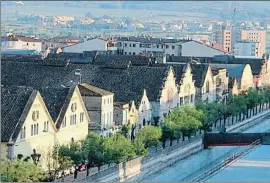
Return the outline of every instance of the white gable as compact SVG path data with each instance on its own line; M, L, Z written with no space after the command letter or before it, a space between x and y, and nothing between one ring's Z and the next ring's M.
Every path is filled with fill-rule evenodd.
M103 39L95 38L97 39L93 39L86 41L70 46L63 48L64 52L68 52L83 53L83 51L107 51L107 41L101 40Z

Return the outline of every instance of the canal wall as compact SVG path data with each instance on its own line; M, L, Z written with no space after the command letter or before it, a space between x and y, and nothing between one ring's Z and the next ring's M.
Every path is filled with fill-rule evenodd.
M149 149L149 155L144 158L140 157L134 159L123 163L110 165L104 165L99 172L97 168L92 168L90 171L90 176L75 181L100 182L119 182L142 181L147 177L164 169L172 165L178 161L186 158L203 150L202 134L198 134L189 140L187 140L178 142L174 140L172 146L169 145L169 142L166 142L165 149L162 148L161 144L155 148ZM227 127L227 132L241 132L256 125L265 119L270 119L270 110L266 110L250 118L236 124Z

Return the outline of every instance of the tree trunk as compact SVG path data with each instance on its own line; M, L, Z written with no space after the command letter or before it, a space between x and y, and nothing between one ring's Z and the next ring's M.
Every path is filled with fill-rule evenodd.
M165 145L166 141L162 141L162 145L163 149L165 149Z
M234 116L232 116L232 126L234 122Z
M185 136L183 134L182 136L182 141L186 140L185 139Z
M170 146L172 146L172 144L173 140L171 138L170 140Z

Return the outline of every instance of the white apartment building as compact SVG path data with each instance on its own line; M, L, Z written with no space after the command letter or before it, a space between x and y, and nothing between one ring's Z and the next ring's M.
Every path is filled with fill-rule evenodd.
M3 50L7 49L18 50L35 50L39 52L43 51L42 50L42 41L36 38L21 36L12 35L7 37L2 37L1 40L1 49Z
M117 42L115 41L101 38L87 39L87 38L82 42L80 42L76 44L68 46L62 48L63 52L84 53L82 52L87 51L108 51L112 53L110 54L116 54L117 52Z
M261 46L260 43L256 42L244 41L240 41L235 43L233 51L233 55L240 56L260 56L259 54L259 50Z
M156 56L160 57L164 55L177 56L190 56L207 57L211 57L215 55L225 54L225 52L221 50L216 49L212 47L197 41L191 40L187 40L167 39L140 37L121 37L119 38L118 39L118 50L119 54L124 55L137 55L141 54L145 52L150 52L154 55L152 56Z

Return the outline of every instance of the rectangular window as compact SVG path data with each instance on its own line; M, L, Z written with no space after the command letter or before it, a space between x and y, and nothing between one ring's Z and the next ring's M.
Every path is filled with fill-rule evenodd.
M136 47L136 44L133 44L133 47Z
M157 45L157 48L159 48L159 45Z
M39 129L38 131L39 128L39 125L37 124L36 130L36 134L38 134Z
M175 46L172 46L172 49L175 49Z
M134 55L137 53L133 52L133 56Z
M130 44L129 47L132 47L132 44Z
M74 114L74 124L76 124L76 114Z
M63 128L66 127L66 117L65 117L62 123L62 126Z
M127 44L125 42L125 47L127 47Z
M166 49L170 48L169 47L169 45L166 45Z
M35 135L34 134L34 128L32 124L31 126L31 136Z
M180 97L180 107L183 103L183 97Z
M127 55L127 52L123 53L126 55Z
M131 52L129 52L129 55L131 55Z
M84 112L80 113L80 122L83 122L84 120Z
M73 125L73 115L71 115L70 118L70 125Z

